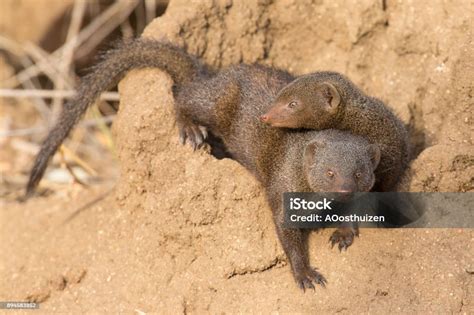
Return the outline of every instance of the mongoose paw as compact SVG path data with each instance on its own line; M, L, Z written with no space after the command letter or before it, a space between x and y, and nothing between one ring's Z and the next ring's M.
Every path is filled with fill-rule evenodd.
M187 141L193 148L193 150L199 149L203 146L208 135L206 127L190 123L188 123L179 127L180 131L179 130L179 135L180 143L184 145Z
M299 273L298 271L295 277L298 285L305 293L306 289L311 289L315 290L314 284L318 284L325 288L327 281L324 276L314 269L310 267L309 267Z
M343 228L338 228L331 236L329 240L331 244L331 248L333 248L336 243L338 243L338 247L341 253L342 250L347 250L348 247L352 245L355 236L359 236L359 234L358 229L356 229L348 227L341 227Z

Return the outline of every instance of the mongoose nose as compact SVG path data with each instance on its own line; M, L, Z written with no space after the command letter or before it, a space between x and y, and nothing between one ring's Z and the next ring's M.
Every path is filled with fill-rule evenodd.
M337 191L337 197L336 199L342 202L346 202L349 201L352 196L353 192L352 190L342 189L341 189Z
M266 115L261 115L260 117L260 121L263 122L267 122L268 120L268 116Z
M343 190L339 190L336 192L343 194L348 194L353 192L351 190L347 190L341 189Z

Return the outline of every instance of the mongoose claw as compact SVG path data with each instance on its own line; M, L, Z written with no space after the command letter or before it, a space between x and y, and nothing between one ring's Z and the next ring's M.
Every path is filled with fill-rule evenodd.
M193 150L197 150L203 146L208 135L207 130L204 126L197 125L189 123L180 127L179 134L179 139L180 143L184 145L186 141L192 146Z
M345 227L341 227L343 228L339 228L335 231L334 232L329 239L329 241L331 244L331 248L333 248L335 244L339 243L338 244L339 251L342 252L342 250L347 250L348 247L351 246L354 240L354 237L359 235L358 230L358 229L351 228Z
M179 141L181 145L184 145L186 141L186 139L187 137L185 132L184 129L180 129L179 132Z
M311 289L315 290L315 288L314 284L320 285L325 288L327 281L324 276L315 270L315 269L308 267L306 270L296 275L296 280L299 287L300 287L305 293L306 289Z

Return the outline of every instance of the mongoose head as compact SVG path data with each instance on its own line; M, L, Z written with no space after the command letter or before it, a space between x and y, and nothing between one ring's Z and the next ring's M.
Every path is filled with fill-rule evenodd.
M333 141L316 140L311 142L305 147L304 156L304 174L311 190L314 191L335 192L348 194L354 192L366 192L370 191L374 184L375 180L374 172L380 160L380 150L378 146L364 141L353 141L353 137L347 140Z
M305 128L321 130L322 129L330 128L336 118L337 113L341 103L341 95L333 84L326 82L315 81L311 76L303 76L290 83L281 90L272 104L270 110L260 117L261 121L274 127L299 128Z

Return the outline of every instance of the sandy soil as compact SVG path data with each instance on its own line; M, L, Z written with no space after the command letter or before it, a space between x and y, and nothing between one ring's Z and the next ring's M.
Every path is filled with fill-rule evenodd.
M366 229L347 252L340 253L327 244L332 229L311 234L309 245L311 261L328 279L328 288L302 293L294 283L286 259L276 237L269 209L260 186L240 165L230 160L217 160L203 151L195 152L179 145L172 110L171 80L158 70L146 69L130 73L120 84L121 105L114 127L121 178L110 193L110 184L96 185L89 189L73 186L21 204L10 200L3 200L1 213L0 251L4 253L0 266L0 300L27 300L41 302L41 312L203 313L242 312L357 313L474 313L474 230L450 229L382 230ZM469 1L446 2L434 1L429 8L421 1L385 1L360 1L357 7L334 1L196 1L174 0L166 13L148 26L144 36L174 41L217 67L239 62L259 62L284 68L299 74L317 70L335 70L345 73L367 92L382 99L398 113L411 131L414 156L402 189L414 191L474 191L473 119L472 114L473 76L472 15ZM101 196L97 203L78 212L78 208Z

